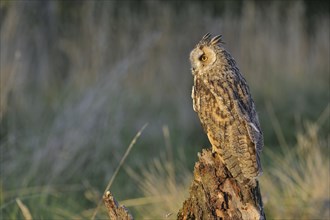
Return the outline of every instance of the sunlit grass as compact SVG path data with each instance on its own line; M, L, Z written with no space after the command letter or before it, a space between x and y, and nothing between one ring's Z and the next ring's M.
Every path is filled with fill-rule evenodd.
M329 108L325 111L326 117L322 123L306 123L304 127L303 131L298 132L295 146L282 146L281 153L276 153L271 149L265 149L265 153L271 164L261 178L261 188L264 199L264 203L266 210L266 214L276 219L327 219L330 215L329 166L329 136L325 137L320 137L319 132L323 123L329 123Z
M120 201L121 203L132 209L137 217L140 217L152 219L165 219L167 215L174 219L184 200L188 195L188 191L191 179L191 174L187 168L177 166L172 162L157 158L156 158L139 174L137 173L130 168L125 168L134 183L136 181L143 196L138 198ZM171 172L175 171L176 177L174 178L171 173Z

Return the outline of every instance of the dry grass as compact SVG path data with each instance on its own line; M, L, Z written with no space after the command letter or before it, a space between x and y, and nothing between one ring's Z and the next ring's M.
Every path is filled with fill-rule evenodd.
M187 196L190 183L192 179L192 174L185 166L185 157L181 152L179 161L174 161L173 156L173 147L171 144L170 134L167 126L163 127L163 132L166 145L166 154L163 154L159 157L153 159L146 168L145 166L140 173L129 167L125 169L128 174L138 185L139 189L143 196L139 198L121 201L121 203L128 207L132 207L135 212L137 217L142 217L148 219L158 219L175 218L176 215L184 200Z
M134 211L136 217L150 219L164 219L170 216L174 219L178 211L182 206L184 199L187 198L191 178L191 174L187 168L183 168L183 166L175 166L172 162L156 158L150 163L150 165L143 170L141 174L136 173L135 171L129 168L125 168L130 177L138 183L138 186L143 196L138 198L120 201L123 204ZM172 175L173 170L175 170L176 177L175 179ZM179 182L176 178L179 178Z
M297 142L295 146L283 147L280 154L275 153L270 149L266 148L265 152L272 165L268 167L261 179L261 187L264 198L264 202L267 214L273 218L278 219L325 219L329 218L330 212L330 208L329 204L330 198L330 192L329 187L330 183L329 174L329 135L326 139L320 138L319 131L321 127L321 123L306 123L304 131L297 134ZM324 122L329 122L329 106L325 112Z

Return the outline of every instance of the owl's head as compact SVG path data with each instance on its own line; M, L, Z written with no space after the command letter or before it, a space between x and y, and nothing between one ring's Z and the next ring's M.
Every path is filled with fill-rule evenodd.
M222 43L221 39L222 35L215 36L211 40L211 36L208 32L196 46L192 51L190 54L190 58L192 69L192 73L195 75L200 74L212 68L219 57L217 57L221 49L218 43Z

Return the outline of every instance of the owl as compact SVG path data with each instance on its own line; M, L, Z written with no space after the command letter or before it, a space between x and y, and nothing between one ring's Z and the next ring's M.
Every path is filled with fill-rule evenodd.
M212 151L220 156L221 159L234 178L241 183L251 185L256 183L256 179L262 172L260 160L260 154L263 147L263 137L254 103L247 84L231 55L224 49L221 35L211 38L211 34L206 34L190 53L191 68L194 79L194 84L192 89L193 109L197 114L212 146Z

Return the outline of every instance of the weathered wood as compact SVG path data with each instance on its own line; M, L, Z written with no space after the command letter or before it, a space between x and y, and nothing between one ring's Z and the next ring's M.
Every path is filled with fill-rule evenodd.
M110 192L111 191L107 191L103 196L103 200L106 207L108 211L108 216L109 214L110 219L115 220L119 219L122 220L133 220L133 218L126 207L122 205L122 206L119 205Z
M195 164L193 181L190 187L190 197L183 203L183 207L179 211L177 215L177 220L200 219L204 219L235 220L239 219L254 220L265 220L266 218L263 209L262 199L258 181L254 187L247 184L242 184L233 178L228 170L221 160L219 155L211 152L211 149L203 149L201 154L199 156L199 161ZM107 208L110 219L119 219L132 220L133 218L125 206L120 206L108 190L103 197L104 204Z
M184 202L182 207L177 216L178 220L195 219L221 219L225 220L230 219L246 219L250 220L255 219L265 219L258 180L256 186L243 185L237 182L232 176L221 160L218 154L211 153L211 149L203 149L202 153L199 156L199 161L195 164L194 173L194 179L190 188L190 197Z

